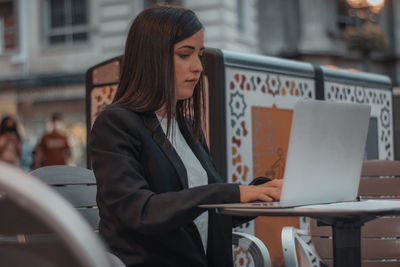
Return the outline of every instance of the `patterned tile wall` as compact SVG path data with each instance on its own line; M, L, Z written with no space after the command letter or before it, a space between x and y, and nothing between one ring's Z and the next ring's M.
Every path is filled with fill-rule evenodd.
M325 81L325 99L328 101L354 103L362 103L371 105L371 117L377 118L378 148L378 158L381 159L393 160L394 158L393 128L392 101L392 92L388 90L364 87Z

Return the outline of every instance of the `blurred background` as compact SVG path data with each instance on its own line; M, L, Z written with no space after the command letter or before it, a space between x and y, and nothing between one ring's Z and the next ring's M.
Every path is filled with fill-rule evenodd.
M33 154L43 135L52 129L50 121L52 114L61 113L64 122L63 131L67 138L70 150L67 164L86 167L85 73L88 68L105 60L122 54L125 40L130 24L137 14L148 6L162 1L182 5L195 11L206 28L205 46L210 47L298 60L332 67L371 72L387 75L392 79L394 98L395 158L400 159L398 110L400 106L400 15L400 1L396 0L193 0L160 1L140 0L0 0L0 117L11 115L17 122L17 127L21 140L21 156L20 165L27 170L34 168Z

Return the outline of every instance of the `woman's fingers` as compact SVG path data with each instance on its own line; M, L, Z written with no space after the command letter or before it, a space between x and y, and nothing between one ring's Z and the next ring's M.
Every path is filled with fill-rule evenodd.
M265 201L269 202L275 200L279 200L280 198L281 191L282 181L278 181L274 180L265 184L256 186L250 185L251 186L241 185L240 188L240 201L243 202L261 201Z
M269 195L262 194L260 195L258 200L260 200L266 202L272 202L273 200L274 199L268 196Z
M269 188L264 188L264 194L269 195L267 196L271 197L275 200L280 200L281 190L280 188L275 187L271 187Z
M261 190L263 190L264 194L266 194L271 197L275 200L279 200L280 199L282 184L283 180L282 179L278 179L256 186Z
M257 186L266 187L277 187L281 188L282 187L283 179L275 179L271 181L263 184Z

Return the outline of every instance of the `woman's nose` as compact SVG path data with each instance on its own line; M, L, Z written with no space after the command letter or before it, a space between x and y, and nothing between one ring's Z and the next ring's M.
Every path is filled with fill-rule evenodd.
M202 72L203 70L202 62L200 58L196 57L193 61L191 66L191 70L194 72Z

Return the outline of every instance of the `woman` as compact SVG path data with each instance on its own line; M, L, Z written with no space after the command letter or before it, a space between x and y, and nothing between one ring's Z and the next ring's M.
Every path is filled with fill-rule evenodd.
M66 165L67 160L71 153L67 137L64 133L65 128L62 115L59 113L54 113L51 117L50 123L51 127L50 131L45 133L41 138L37 146L35 151L34 162L34 169L44 166L59 165Z
M0 160L19 167L19 161L21 154L21 138L18 132L17 127L17 123L13 118L9 116L5 116L2 120L0 126Z
M204 49L204 29L192 11L179 7L167 5L156 5L145 10L134 20L127 38L119 86L112 105L100 114L93 127L91 137L92 166L96 176L98 187L97 201L100 212L100 232L115 254L129 266L232 266L232 227L235 223L230 216L223 216L197 208L200 204L279 200L281 184L278 180L257 186L244 186L223 183L214 166L201 131L204 118L202 112L203 98L202 66L201 59Z

